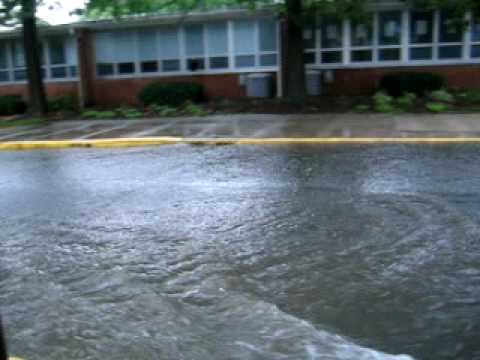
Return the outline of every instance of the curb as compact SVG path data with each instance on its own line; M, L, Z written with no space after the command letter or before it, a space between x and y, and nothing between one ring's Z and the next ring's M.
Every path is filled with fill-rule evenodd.
M202 145L278 145L311 144L376 144L380 143L391 144L406 144L410 143L415 144L431 144L480 143L480 137L396 137L336 137L290 138L193 138L170 137L149 137L145 138L125 138L70 140L43 140L21 141L12 141L0 142L0 150L19 150L42 149L77 148L111 148L134 147L157 145L179 144Z

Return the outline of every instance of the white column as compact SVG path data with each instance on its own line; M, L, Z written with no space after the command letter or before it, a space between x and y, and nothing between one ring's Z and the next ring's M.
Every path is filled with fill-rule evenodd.
M408 9L404 9L402 13L402 26L403 32L402 30L401 51L401 61L404 63L408 63L409 59L409 53L410 31L410 10Z

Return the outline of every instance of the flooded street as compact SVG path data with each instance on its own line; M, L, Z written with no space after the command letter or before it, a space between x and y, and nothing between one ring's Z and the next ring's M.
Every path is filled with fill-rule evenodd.
M480 360L480 145L189 146L174 145L139 149L74 149L0 153L0 306L11 354L30 360L90 359L233 360L247 359L434 360Z

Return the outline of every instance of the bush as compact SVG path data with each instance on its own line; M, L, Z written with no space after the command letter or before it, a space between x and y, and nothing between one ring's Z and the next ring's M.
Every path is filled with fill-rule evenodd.
M82 114L83 119L84 118L91 119L95 119L99 120L104 119L115 119L117 114L113 111L109 111L85 110Z
M168 117L177 115L178 109L174 107L171 107L167 105L153 105L153 107L152 108L155 113L162 117Z
M196 104L190 102L186 102L184 107L183 109L183 113L187 115L194 116L203 116L208 115L208 111L207 111L202 107Z
M129 119L135 119L142 118L144 117L144 113L141 111L135 108L127 108L123 107L116 110L116 112L122 116L123 117Z
M377 112L386 113L393 112L396 110L393 97L390 96L382 92L378 92L373 96L374 110Z
M431 112L438 113L448 110L448 105L444 103L430 102L425 105L427 110Z
M74 94L64 94L66 95L55 96L57 97L52 97L48 99L48 107L50 111L72 111L77 109L77 102L76 95Z
M468 89L464 90L461 90L461 91L457 93L457 98L462 101L468 103L479 103L480 101L480 89Z
M408 110L412 108L415 104L417 98L416 94L412 93L406 93L396 99L396 104L404 110Z
M405 93L413 93L419 96L423 96L427 93L442 89L445 85L445 79L441 76L436 74L425 72L399 72L395 73L391 73L387 74L381 79L380 86L384 90L390 95L396 97L402 96Z
M26 104L20 95L7 95L3 96L0 96L0 116L5 116L9 115L22 114L26 112L27 108Z
M139 100L145 105L165 105L173 107L177 107L188 101L195 102L203 100L203 90L200 84L188 82L174 82L170 83L160 82L153 83L146 86L142 89L139 95Z
M430 95L429 98L436 102L454 103L455 101L455 97L447 91L442 89L442 90L433 91Z

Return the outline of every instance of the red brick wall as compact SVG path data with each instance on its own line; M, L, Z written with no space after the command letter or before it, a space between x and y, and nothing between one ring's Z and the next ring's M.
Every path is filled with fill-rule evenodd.
M47 83L46 88L47 96L51 97L68 94L77 93L78 91L78 82L67 82ZM22 95L25 99L28 97L28 93L27 86L23 84L15 84L13 85L8 85L0 86L0 96L5 95Z
M437 66L407 67L385 68L351 69L343 69L335 70L335 78L333 83L326 85L326 93L333 95L367 95L376 91L383 75L390 72L406 71L425 72L430 72L437 73L446 77L449 87L468 88L480 88L480 65L450 65L448 66Z
M245 88L239 84L239 74L222 74L220 75L199 75L175 77L130 78L126 79L97 79L94 83L94 96L96 105L105 106L134 105L138 103L137 99L137 95L142 88L149 83L161 81L169 82L186 81L193 81L202 84L208 98L239 98L245 96Z

